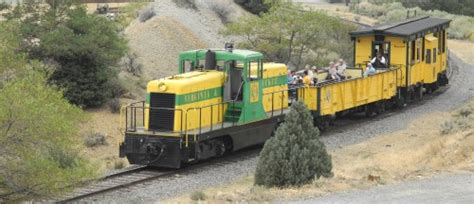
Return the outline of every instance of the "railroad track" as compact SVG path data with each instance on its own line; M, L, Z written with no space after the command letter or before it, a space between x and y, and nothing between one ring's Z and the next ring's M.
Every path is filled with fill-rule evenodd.
M55 200L53 202L63 203L67 203L76 201L97 195L116 190L126 188L132 186L152 180L160 178L165 177L171 174L175 174L175 171L170 170L156 169L151 168L144 166L135 166L119 172L107 175L104 177L96 181L76 190L70 194Z
M203 171L210 168L216 168L220 166L224 166L228 164L242 161L251 158L256 157L260 151L261 147L257 146L238 151L220 158L212 159L205 161L180 169L166 169L154 168L143 166L137 166L115 173L106 176L98 180L85 185L84 187L80 188L69 194L49 202L65 203L84 202L88 202L90 198L111 192L127 189L145 183L167 178L186 173L193 172L193 170L199 169Z

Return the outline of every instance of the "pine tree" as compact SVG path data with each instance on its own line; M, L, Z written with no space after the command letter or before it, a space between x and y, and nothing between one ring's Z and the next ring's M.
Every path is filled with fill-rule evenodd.
M290 113L286 115L285 121L276 131L275 136L266 142L261 153L257 166L255 177L255 184L270 187L299 186L310 182L315 178L319 179L322 176L327 177L331 176L332 164L331 158L328 154L324 145L319 139L319 130L313 126L313 119L310 113L303 103L297 102L291 106Z

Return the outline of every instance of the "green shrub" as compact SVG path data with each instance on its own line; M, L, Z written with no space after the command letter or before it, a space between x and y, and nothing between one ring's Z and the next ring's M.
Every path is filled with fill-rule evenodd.
M126 40L119 33L118 24L97 15L87 13L85 7L68 3L70 1L46 1L47 5L43 7L26 4L22 4L17 8L19 12L12 16L8 21L19 22L20 28L18 35L23 39L39 39L39 45L30 45L23 47L22 51L26 52L29 58L41 61L54 60L56 67L49 77L49 82L58 86L64 90L64 96L73 104L84 107L98 107L105 103L110 96L109 81L117 77L116 66L124 54L127 48Z
M110 100L107 104L111 113L119 113L121 108L121 103L119 99L120 98L114 98Z
M263 12L267 12L269 10L270 6L264 3L266 1L262 0L234 0L234 2L238 4L248 11L254 14L259 14Z
M114 162L114 169L121 169L125 167L125 162L121 160L118 160Z
M454 127L454 123L450 121L446 121L440 125L441 130L441 134L445 135L451 133L453 131Z
M319 139L319 130L313 126L313 119L309 111L302 102L297 102L292 105L289 113L285 117L285 121L276 131L275 136L266 142L260 155L255 174L255 184L270 187L298 186L312 182L314 178L318 179L322 176L327 177L331 176L332 163L330 155L327 152L325 146Z
M94 147L103 145L107 145L106 136L100 133L94 132L96 133L92 132L90 134L89 132L86 136L84 143L86 147Z
M450 133L454 133L459 131L463 131L472 128L474 125L474 114L473 116L474 108L474 103L471 103L461 108L453 114L451 118L443 123L441 124L440 129L441 134L445 135Z
M112 98L118 98L120 97L127 92L125 85L124 85L126 82L118 78L114 78L109 80L108 85L109 94L108 95Z
M83 112L77 107L70 104L64 99L61 91L47 85L45 77L41 74L30 70L22 76L18 76L13 80L6 82L0 90L0 127L4 127L0 136L0 200L7 202L19 202L19 200L52 196L67 191L68 187L96 176L96 168L79 153L83 151L78 135L78 125L84 118ZM0 60L0 68L4 62Z
M8 3L2 2L0 4L0 11L5 10L10 8L10 5Z
M191 196L191 200L196 201L203 201L207 199L207 196L201 191L196 191L192 193Z
M138 18L140 22L145 22L155 16L156 14L153 8L151 7L147 7L149 8L146 8L139 12L139 16Z

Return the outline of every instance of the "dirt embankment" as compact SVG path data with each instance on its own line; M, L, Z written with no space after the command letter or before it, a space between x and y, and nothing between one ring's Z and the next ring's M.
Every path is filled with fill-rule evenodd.
M334 177L317 180L300 188L278 189L268 189L253 186L253 177L249 176L234 184L208 189L202 191L207 197L206 201L211 203L249 201L254 202L277 200L287 200L321 196L334 192L352 189L361 189L373 186L400 182L412 179L427 178L442 172L474 171L474 101L463 109L467 115L460 118L458 109L455 113L436 112L421 116L405 130L379 136L361 143L330 151L333 159L333 166ZM170 203L179 202L183 203L192 202L189 194L166 201ZM445 134L441 133L446 128L451 129ZM452 127L445 123L451 123Z
M152 3L148 6L155 10L156 16L145 22L134 21L124 32L129 40L129 44L132 51L138 54L140 62L143 64L144 73L148 78L153 79L172 75L177 73L178 61L178 54L183 51L195 49L218 48L223 47L225 42L231 41L236 39L225 37L219 34L220 30L225 26L221 18L216 12L216 4L224 5L219 9L224 9L226 14L226 20L233 21L244 15L250 15L230 0L214 1L209 1L205 0L195 1L195 9L177 5L174 0L162 0Z

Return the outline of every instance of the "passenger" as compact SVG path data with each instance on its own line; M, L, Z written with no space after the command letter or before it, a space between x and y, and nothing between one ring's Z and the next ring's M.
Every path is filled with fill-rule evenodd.
M345 71L346 71L347 66L344 60L343 59L339 59L337 67L337 75L342 79L346 79Z
M293 75L291 70L288 70L287 81L288 84L293 84L294 80Z
M369 62L376 68L385 68L387 67L387 63L385 57L379 52L378 52L376 57L375 57Z
M341 79L337 73L337 69L335 64L332 61L328 71L328 75L327 80L339 80Z
M312 79L309 75L308 70L305 70L304 73L303 84L306 86L314 85L312 84L314 83Z
M319 72L317 67L314 65L313 65L311 69L313 73L313 78L312 76L313 82L313 84L317 84L318 80L317 77L316 77Z
M365 71L363 75L364 77L368 77L367 76L375 74L376 72L375 68L373 67L371 63L368 63Z
M309 78L313 78L314 76L314 74L310 67L310 65L306 65L305 67L305 71L307 71L309 76L311 77Z

